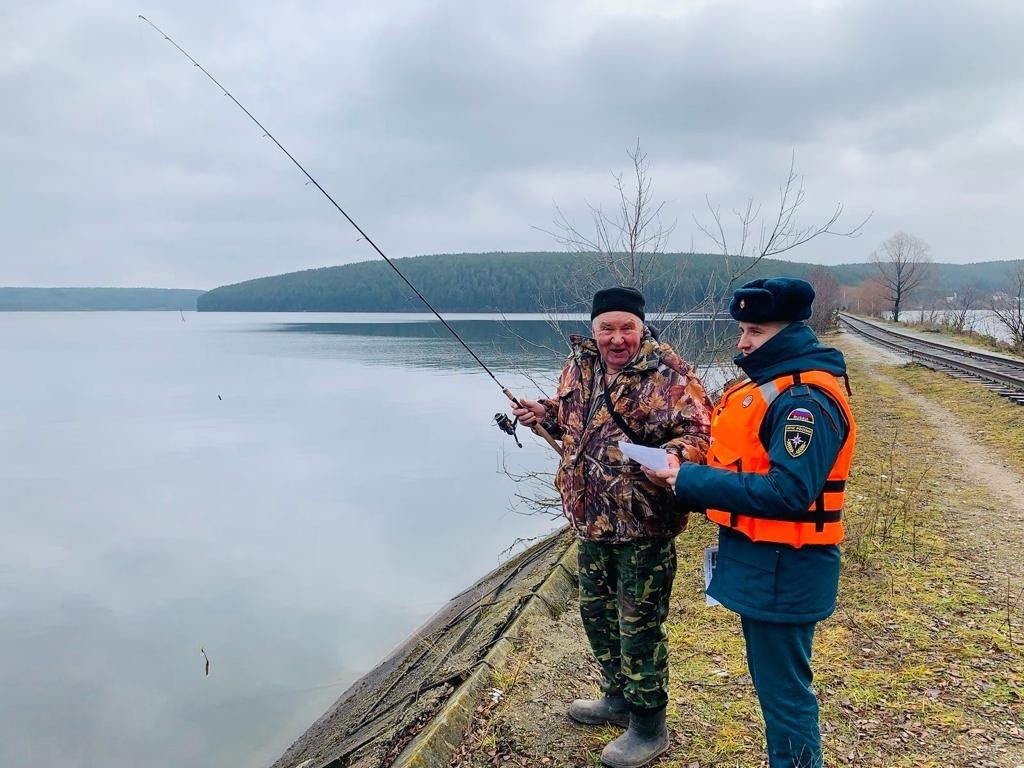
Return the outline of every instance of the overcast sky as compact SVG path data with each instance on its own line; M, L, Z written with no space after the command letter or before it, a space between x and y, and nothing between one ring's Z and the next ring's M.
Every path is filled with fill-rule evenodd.
M842 202L850 225L874 212L859 239L821 239L791 254L798 260L833 263L864 260L899 228L928 241L935 261L964 262L1022 257L1017 230L1024 213L1024 3L940 1L674 2L393 2L143 1L142 5L108 0L15 0L0 7L0 285L92 285L209 288L258 276L373 258L356 233L242 113L169 44L136 17L142 12L210 70L308 169L391 257L443 252L561 249L548 233L556 204L586 228L586 203L614 205L613 172L629 170L627 150L638 140L649 157L655 195L676 225L671 250L714 250L692 220L706 211L706 197L727 211L753 198L771 206L794 153L807 192L801 218L813 224Z

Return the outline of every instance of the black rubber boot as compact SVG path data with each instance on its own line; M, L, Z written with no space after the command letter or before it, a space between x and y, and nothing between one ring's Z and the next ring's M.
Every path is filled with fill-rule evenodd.
M665 708L646 714L631 713L628 731L608 744L602 752L601 759L603 764L612 768L640 768L653 760L668 749L668 734L666 724Z
M626 727L630 726L630 715L627 701L621 694L605 694L602 698L594 700L584 699L577 699L569 706L568 715L577 722L594 725L599 725L611 723Z

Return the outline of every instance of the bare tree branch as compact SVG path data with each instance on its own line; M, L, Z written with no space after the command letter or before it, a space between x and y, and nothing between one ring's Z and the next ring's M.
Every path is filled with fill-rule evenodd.
M973 316L972 312L978 305L980 298L980 294L976 286L968 285L962 287L956 292L944 314L943 325L957 333L973 332Z
M726 309L736 284L764 258L776 256L824 235L856 237L867 220L847 230L837 227L844 209L840 203L825 221L801 226L797 217L806 201L802 177L795 172L795 156L779 189L778 204L768 216L760 204L749 198L741 209L731 212L737 228L728 227L720 207L706 197L709 219L695 219L698 229L714 243L722 255L722 265L713 271L695 301L692 284L682 293L686 260L680 259L680 268L669 268L664 258L668 239L676 225L662 222L667 202L655 200L648 157L638 143L627 152L633 166L629 174L612 173L616 199L612 214L598 204L585 202L590 216L589 230L583 232L556 203L552 230L542 229L564 248L580 255L567 285L559 287L564 304L541 301L549 324L568 344L559 318L564 312L588 306L595 291L613 284L633 286L643 291L646 285L657 279L657 290L648 294L658 296L658 305L648 304L648 319L657 324L662 338L690 360L702 380L732 378L731 362L735 334ZM521 486L515 497L528 513L555 516L560 508L559 499L551 494L552 474L510 470L503 459L503 472ZM691 304L680 310L681 295Z
M904 300L930 276L931 262L928 243L900 230L882 244L882 253L873 252L871 260L879 271L881 280L887 289L892 306L892 319L897 322Z
M808 276L808 281L813 286L815 293L813 305L813 313L808 323L817 335L838 330L838 311L842 302L842 290L837 280L831 271L824 267L817 267Z
M1018 261L1008 273L1007 290L998 295L990 304L990 308L995 318L1009 333L1014 351L1024 354L1024 261Z

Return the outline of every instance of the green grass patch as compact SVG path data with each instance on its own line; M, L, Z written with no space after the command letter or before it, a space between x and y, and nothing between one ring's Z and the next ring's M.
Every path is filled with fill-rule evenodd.
M978 429L977 439L1018 468L1024 460L1023 410L979 388L962 389L954 382L922 369L870 367L852 348L847 354L855 394L852 401L860 432L847 498L847 529L838 610L816 633L814 661L826 765L913 768L1024 765L1024 632L1011 636L1007 607L957 534L962 511L994 504L984 491L943 470L952 460L941 434L900 394L903 383L940 401ZM677 540L679 563L668 626L671 653L669 719L674 745L656 767L765 766L763 722L746 666L739 617L724 609L703 604L702 549L716 540L717 527L698 517ZM465 752L459 766L597 766L602 745L622 731L614 728L587 728L569 723L564 710L575 695L596 695L595 666L580 662L590 654L577 618L566 615L553 627L538 631L494 678L506 695L476 727L478 746Z
M860 434L848 491L847 528L839 605L836 615L818 626L814 658L826 763L865 766L975 765L990 750L982 735L1024 720L1024 664L1021 645L1009 641L1005 612L974 578L970 558L955 547L948 533L958 507L973 503L975 494L958 488L938 468L943 466L942 440L891 382L869 373L864 362L853 352L848 355L855 394L852 400ZM675 587L676 617L671 629L673 725L688 738L686 752L663 762L666 766L713 765L759 765L763 755L762 721L746 671L738 617L721 608L705 608L699 568L681 568ZM680 563L699 563L701 550L715 537L713 527L698 522L678 540ZM1003 420L1020 416L996 403L983 403Z

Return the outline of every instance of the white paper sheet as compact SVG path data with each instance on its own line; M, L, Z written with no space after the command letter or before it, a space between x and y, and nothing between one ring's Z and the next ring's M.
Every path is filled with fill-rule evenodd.
M718 546L709 546L704 551L704 561L703 568L705 591L705 601L707 606L712 606L721 605L718 601L706 594L707 588L710 584L713 576L714 570L717 566Z
M622 441L618 441L618 446L624 455L633 460L653 470L662 470L668 468L667 453L664 449L642 446Z

